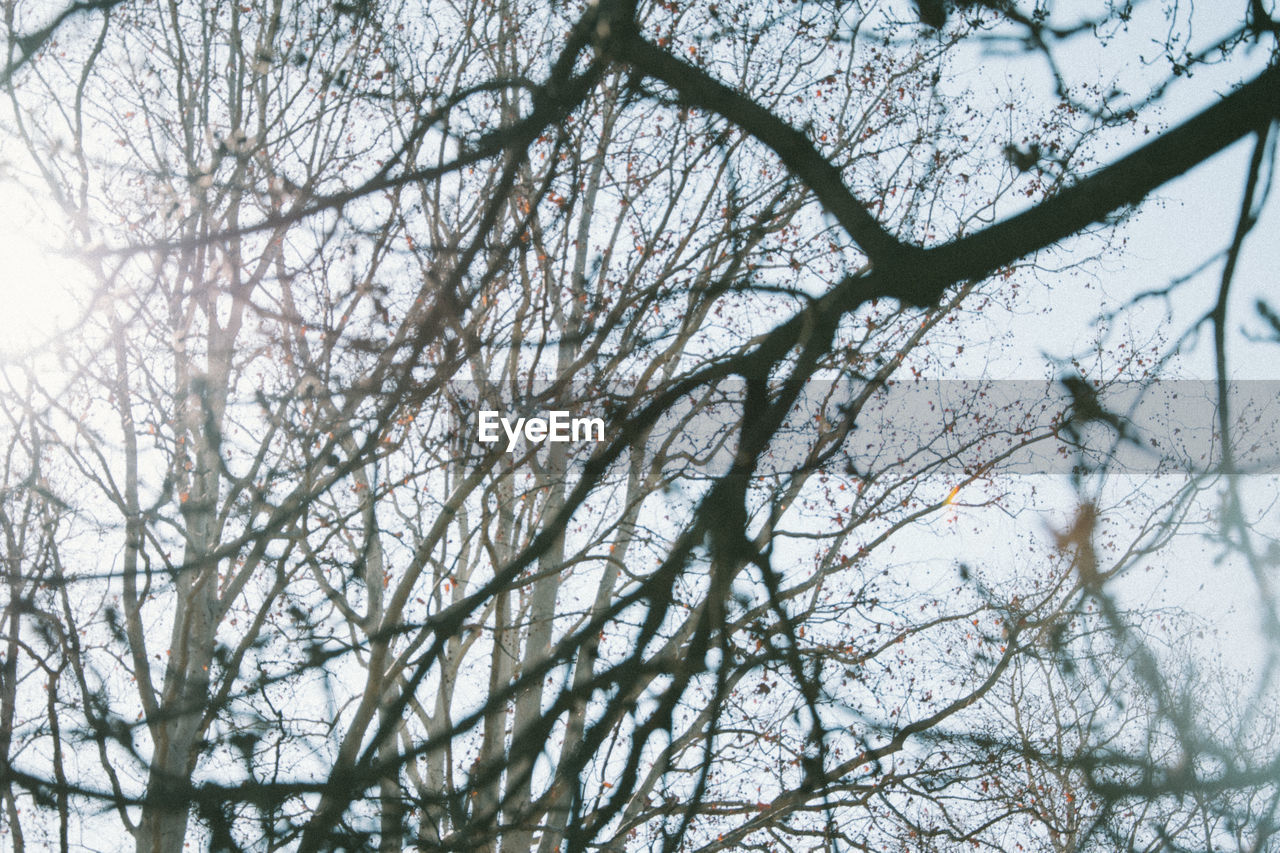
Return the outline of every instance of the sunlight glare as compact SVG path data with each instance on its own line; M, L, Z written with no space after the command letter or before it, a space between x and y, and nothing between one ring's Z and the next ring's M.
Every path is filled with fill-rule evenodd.
M14 198L15 191L10 186L0 207L0 359L8 361L30 355L39 355L52 349L81 317L87 306L84 297L89 292L83 267L60 249L62 234L52 225L52 217L45 215L28 199Z

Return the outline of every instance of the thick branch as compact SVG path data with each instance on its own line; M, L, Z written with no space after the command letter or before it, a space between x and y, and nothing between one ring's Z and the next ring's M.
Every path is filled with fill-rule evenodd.
M717 113L772 149L786 167L812 191L826 210L835 218L878 268L900 266L919 253L920 249L901 242L887 231L845 185L840 169L818 150L804 133L794 128L766 107L715 79L701 69L678 58L632 32L623 34L608 43L611 54L641 72L661 81L675 90L683 100L694 106Z
M959 281L983 277L1008 264L1077 233L1127 205L1136 204L1161 185L1180 176L1242 138L1280 117L1280 67L1272 67L1181 125L1158 136L1155 140L1031 209L974 234L925 252L925 273L917 283L900 282L900 298L914 305L932 304L946 287Z

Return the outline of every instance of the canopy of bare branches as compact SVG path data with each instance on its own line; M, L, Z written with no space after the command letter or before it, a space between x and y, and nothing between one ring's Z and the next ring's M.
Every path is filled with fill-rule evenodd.
M79 271L67 280L22 282L64 319L28 346L5 346L0 371L0 834L13 849L502 851L1270 849L1280 816L1280 740L1273 703L1280 642L1276 522L1262 474L1275 470L1275 393L1233 387L1229 353L1242 323L1280 339L1275 312L1234 313L1233 290L1266 294L1243 268L1273 182L1280 90L1275 3L1056 5L1050 2L651 2L86 0L65 5L9 0L5 12L0 194L39 214L44 236ZM1239 144L1250 148L1230 178L1230 244L1110 304L1093 306L1090 282L1125 263L1132 213L1152 194ZM1253 672L1217 660L1203 614L1136 595L1144 571L1205 555L1198 582L1247 584L1259 607ZM1190 304L1209 293L1201 315L1093 338L1091 359L1025 365L1020 354L1057 342L1019 339L1046 303L1074 322L1106 307L1118 326L1153 300ZM1202 329L1218 380L1160 388ZM1150 50L1117 80L1099 57L1136 39ZM1227 80L1205 96L1182 94L1200 72Z

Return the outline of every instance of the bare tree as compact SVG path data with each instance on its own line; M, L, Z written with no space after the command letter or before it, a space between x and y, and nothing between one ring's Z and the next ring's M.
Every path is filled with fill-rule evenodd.
M0 707L8 833L68 848L89 831L150 851L209 849L554 850L1042 847L1266 842L1274 740L1237 714L1218 716L1208 739L1141 619L1120 606L1107 585L1171 541L1203 479L1145 511L1080 490L1075 523L1015 566L976 571L937 557L934 578L894 550L962 508L1016 511L1033 501L999 479L1018 460L1057 458L1099 423L1126 442L1125 426L1096 400L1107 385L1041 389L998 404L988 380L949 386L946 404L919 403L964 353L984 348L976 320L1006 318L1056 242L1088 232L1105 250L1117 218L1153 190L1248 135L1258 139L1239 228L1212 316L1224 379L1225 293L1260 197L1280 90L1273 67L1125 157L1093 169L1097 140L1143 121L1146 103L1090 102L1061 75L1048 103L1011 90L999 111L952 81L952 62L978 40L1018 37L1055 70L1060 46L1126 20L1126 8L1074 22L993 3L890 12L850 7L599 3L518 8L508 2L240 4L82 3L47 21L8 4L10 139L24 150L32 185L62 211L88 281L84 319L53 351L60 373L33 368L7 391L5 659ZM1218 49L1229 60L1278 30L1257 3ZM547 442L549 411L601 419L600 441ZM1226 519L1264 591L1269 562L1236 509ZM1161 351L1116 348L1117 378L1145 379ZM524 420L521 435L483 440L484 412ZM1098 525L1113 512L1142 518L1127 544ZM1175 75L1208 58L1171 54Z

